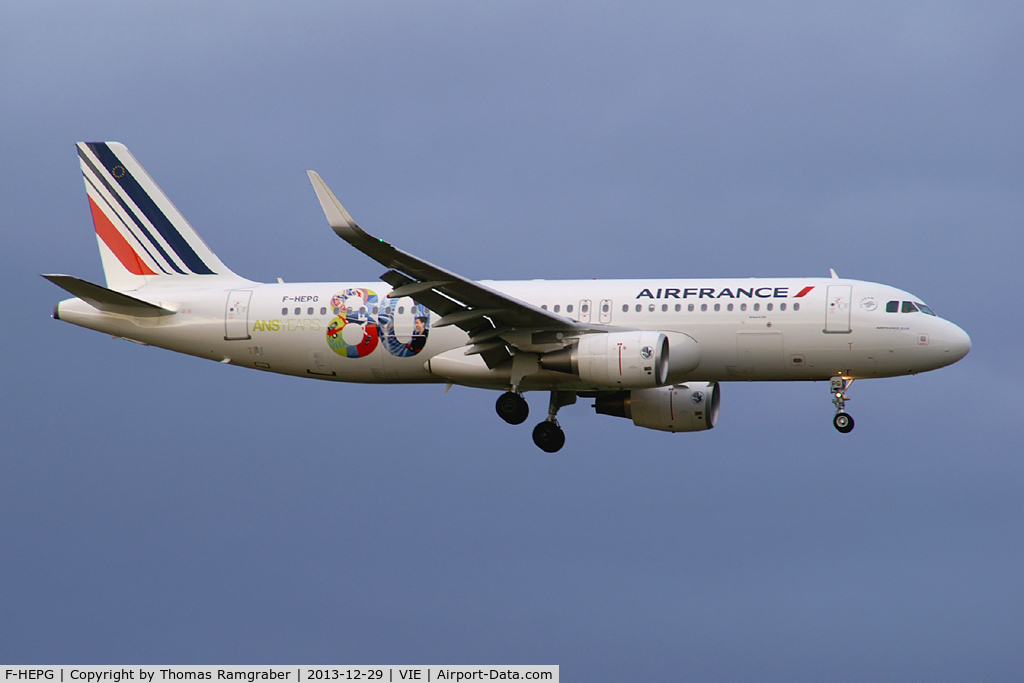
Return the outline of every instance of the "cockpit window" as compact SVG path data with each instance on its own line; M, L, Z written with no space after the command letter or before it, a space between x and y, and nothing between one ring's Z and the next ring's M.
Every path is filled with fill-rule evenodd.
M909 301L903 301L901 309L902 313L908 313L917 312L918 310L914 303Z
M919 302L915 302L919 310L924 313L928 315L935 316L937 317L935 313L927 306Z
M894 313L898 312L899 308L899 301L889 301L886 305L886 313Z

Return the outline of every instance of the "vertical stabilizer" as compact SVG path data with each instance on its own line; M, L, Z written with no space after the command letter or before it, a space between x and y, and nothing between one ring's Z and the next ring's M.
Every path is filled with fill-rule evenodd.
M209 248L123 144L115 142L77 143L78 151L108 288L117 291L134 290L157 278L170 277L216 275L234 275Z

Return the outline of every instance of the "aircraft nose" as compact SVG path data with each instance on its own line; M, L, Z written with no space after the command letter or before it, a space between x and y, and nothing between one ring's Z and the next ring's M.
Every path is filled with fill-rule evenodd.
M951 363L958 361L967 355L971 349L971 340L968 334L956 325L947 321L949 328L947 335L947 351L952 357Z

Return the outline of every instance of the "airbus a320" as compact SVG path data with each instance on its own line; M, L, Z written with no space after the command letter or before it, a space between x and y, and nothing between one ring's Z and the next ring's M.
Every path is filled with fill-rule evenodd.
M474 281L420 259L361 229L316 172L308 175L333 232L387 269L377 282L256 283L232 272L209 248L122 143L113 142L78 143L77 147L107 286L64 275L43 276L74 296L55 305L54 318L121 338L237 366L321 380L370 383L444 383L499 391L495 410L506 423L521 424L529 418L525 392L548 392L547 416L533 429L533 441L546 452L556 452L566 443L557 412L581 398L591 398L597 413L631 419L636 426L673 433L713 429L720 411L720 383L734 381L829 381L836 430L850 433L855 421L844 409L853 380L923 373L955 363L970 351L970 338L960 327L939 317L917 296L886 285L833 277L825 278L582 280L574 281Z

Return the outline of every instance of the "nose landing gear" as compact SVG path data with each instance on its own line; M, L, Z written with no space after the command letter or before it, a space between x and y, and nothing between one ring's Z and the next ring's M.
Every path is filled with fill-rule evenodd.
M833 420L833 424L840 433L848 433L854 429L854 418L845 412L845 401L850 400L846 393L847 389L852 385L853 379L847 379L841 376L831 377L830 384L833 397L832 402L836 408L836 414Z

